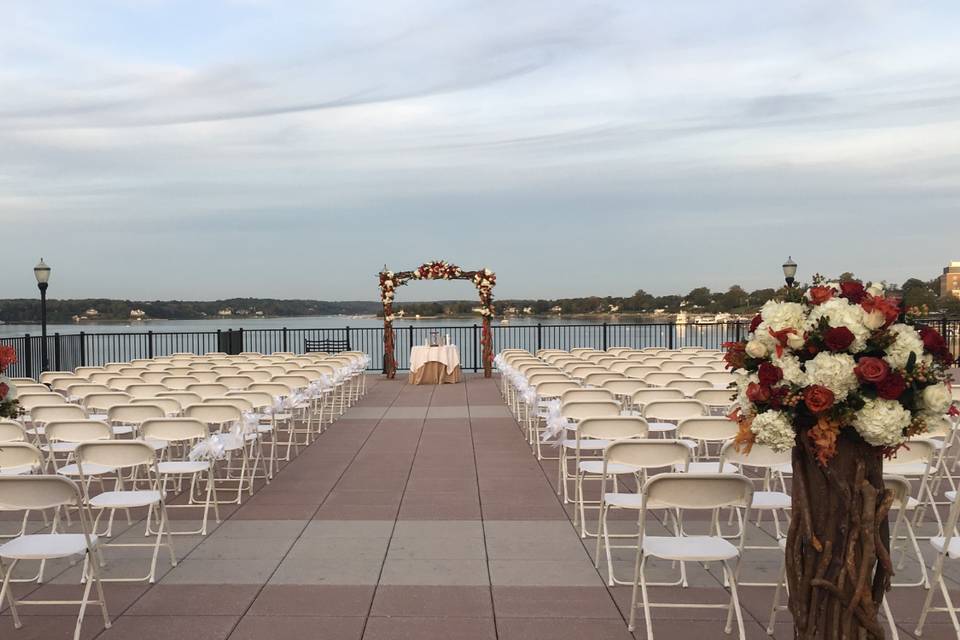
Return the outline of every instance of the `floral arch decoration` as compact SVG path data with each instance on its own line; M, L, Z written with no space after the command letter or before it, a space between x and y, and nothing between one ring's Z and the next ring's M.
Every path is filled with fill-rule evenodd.
M482 330L481 341L484 375L488 378L492 376L493 348L491 321L495 311L493 303L493 288L496 283L496 274L487 268L474 271L464 271L460 267L441 260L426 263L411 271L392 272L385 267L379 274L379 283L384 316L384 372L388 378L394 378L396 373L393 323L395 319L393 304L396 288L404 285L413 280L470 280L476 286L479 298L482 318Z

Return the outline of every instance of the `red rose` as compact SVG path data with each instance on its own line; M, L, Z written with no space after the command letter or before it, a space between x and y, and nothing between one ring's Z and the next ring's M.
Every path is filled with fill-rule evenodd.
M788 393L788 387L781 386L770 389L770 398L768 403L771 409L775 410L779 410L783 407L783 403Z
M900 310L900 303L898 299L867 295L860 304L869 313L875 311L879 311L884 314L885 320L884 328L895 322L899 316Z
M762 318L760 314L756 314L752 320L749 326L749 332L754 332L762 322Z
M7 395L9 391L9 386L5 383L0 383L0 401L2 401Z
M840 283L841 293L841 297L848 299L851 303L860 304L866 295L866 291L862 283L858 281L846 281Z
M835 291L832 287L824 286L814 286L809 289L808 292L812 305L819 305L833 298Z
M831 408L835 401L835 394L829 389L821 385L812 385L805 390L804 395L804 402L811 412L816 413L821 413Z
M768 362L762 362L759 366L758 373L760 384L769 387L783 379L783 371L778 367Z
M902 375L896 372L892 372L887 377L877 384L877 388L878 394L881 398L891 400L898 400L906 388L906 383Z
M833 327L824 332L824 342L829 349L834 352L840 352L845 350L851 345L855 338L851 331L845 327Z
M765 403L769 401L771 396L770 389L752 381L748 386L746 392L747 398L754 403Z
M862 382L877 384L881 382L887 377L890 372L889 366L883 359L872 357L864 357L859 360L854 370L854 372Z
M6 345L2 345L0 348L0 373L9 366L17 361L17 356L16 351L12 346Z
M930 326L921 326L917 328L926 350L939 360L946 362L953 362L953 357L942 335Z

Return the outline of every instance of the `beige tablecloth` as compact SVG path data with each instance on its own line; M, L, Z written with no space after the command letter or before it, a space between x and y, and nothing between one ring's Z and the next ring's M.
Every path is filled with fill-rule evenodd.
M415 384L432 384L455 383L460 381L460 357L458 348L454 345L436 347L418 346L411 348L410 361L410 383Z
M434 361L426 363L418 369L409 373L409 383L413 385L425 385L454 384L461 382L461 370L459 366L455 367L452 371L448 372L443 363Z

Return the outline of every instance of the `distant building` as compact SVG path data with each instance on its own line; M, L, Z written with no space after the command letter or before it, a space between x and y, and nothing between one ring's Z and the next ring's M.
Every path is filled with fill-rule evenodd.
M88 318L94 318L98 316L99 314L98 310L94 309L95 308L91 308L87 310L82 314Z
M551 312L557 313L558 314L562 313L562 307L558 305L551 308Z
M142 319L146 317L146 312L141 309L132 309L129 314L131 319Z
M941 298L946 298L950 296L960 299L960 261L952 261L948 266L943 269L943 274L940 278L940 294Z
M230 308L225 308L218 311L218 315L221 316L230 316L233 314L233 310Z
M523 309L523 313L529 315L533 314L535 312L534 311L533 307L524 307Z

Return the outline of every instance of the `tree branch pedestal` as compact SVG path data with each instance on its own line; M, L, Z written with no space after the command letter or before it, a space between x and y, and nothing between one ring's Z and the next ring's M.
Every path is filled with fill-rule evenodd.
M819 463L807 429L801 429L793 454L792 517L786 544L786 571L789 590L789 609L794 621L795 638L803 640L871 640L884 638L884 628L878 618L893 572L889 551L890 546L888 516L892 496L884 493L882 456L852 429L840 429L835 454L824 466Z

